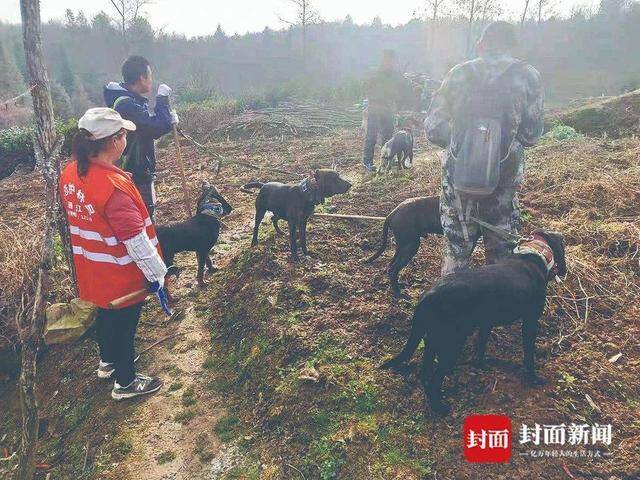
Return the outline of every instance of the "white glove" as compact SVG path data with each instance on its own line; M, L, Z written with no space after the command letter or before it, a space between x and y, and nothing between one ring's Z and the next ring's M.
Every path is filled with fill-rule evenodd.
M159 254L156 248L151 242L145 230L142 230L139 234L123 242L129 255L144 274L145 278L151 283L157 281L162 286L164 282L164 278L167 272L167 268Z
M176 112L172 110L171 113L171 123L174 125L178 125L179 123L179 118L177 112Z
M167 97L171 96L172 92L171 88L165 84L161 84L158 86L158 90L157 95L160 96Z

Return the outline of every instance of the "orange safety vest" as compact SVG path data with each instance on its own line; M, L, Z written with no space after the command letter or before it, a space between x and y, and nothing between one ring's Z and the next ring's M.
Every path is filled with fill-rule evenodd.
M80 298L105 309L111 301L144 288L147 284L144 275L127 252L125 245L117 239L104 213L104 207L116 189L125 193L132 198L144 218L146 231L152 243L160 250L155 230L140 194L132 181L125 172L115 167L110 168L97 164L90 164L87 174L83 178L78 175L76 161L72 161L64 168L60 180L60 197L68 219L79 293ZM125 307L138 303L147 296L142 295L121 306Z

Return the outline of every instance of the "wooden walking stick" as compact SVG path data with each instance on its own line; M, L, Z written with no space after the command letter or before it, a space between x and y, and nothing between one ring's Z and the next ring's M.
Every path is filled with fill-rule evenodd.
M182 187L184 196L184 207L187 218L191 217L192 213L191 209L191 205L192 205L186 179L183 159L181 149L178 131L176 124L172 124L172 132L174 141L176 148L178 163L180 171Z
M130 293L119 298L115 299L108 303L108 308L113 309L121 308L121 306L128 302L141 297L142 297L144 294L145 298L152 293L146 288Z

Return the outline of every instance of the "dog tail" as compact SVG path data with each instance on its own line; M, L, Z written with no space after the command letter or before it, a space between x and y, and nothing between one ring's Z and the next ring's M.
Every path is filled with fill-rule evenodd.
M390 360L382 364L379 368L386 369L391 369L398 370L403 368L410 360L421 341L425 337L427 320L419 304L414 314L412 320L412 326L410 335L402 351L396 356Z
M390 217L388 216L385 220L384 224L382 237L381 244L376 253L365 261L365 263L371 263L382 255L387 247L388 241L389 226L390 222Z
M251 189L257 189L261 188L264 184L264 183L255 181L257 182L250 182L246 184L241 186L240 189L242 192L251 194L256 193Z

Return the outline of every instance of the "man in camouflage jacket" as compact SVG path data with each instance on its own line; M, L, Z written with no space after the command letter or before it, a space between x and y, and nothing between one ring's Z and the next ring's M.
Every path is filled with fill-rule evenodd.
M426 137L432 142L448 150L442 162L441 220L445 236L442 271L444 276L468 265L477 241L482 236L485 249L486 263L494 263L509 253L508 243L493 232L482 227L467 218L465 212L499 228L518 233L521 223L517 193L523 181L524 167L524 147L533 146L539 139L544 130L543 114L544 96L540 75L536 69L523 62L516 62L510 53L516 45L516 32L513 26L505 22L494 22L485 29L478 44L479 58L455 66L447 75L441 87L434 96L425 123ZM509 154L501 164L499 185L491 195L476 199L466 198L461 194L459 204L452 184L454 161L452 152L457 152L456 140L450 134L463 119L456 119L454 113L464 111L460 106L474 89L477 82L488 82L504 74L508 87L503 94L509 96L508 107L502 114L502 125L503 135L509 135L513 140ZM460 206L464 214L460 219Z

